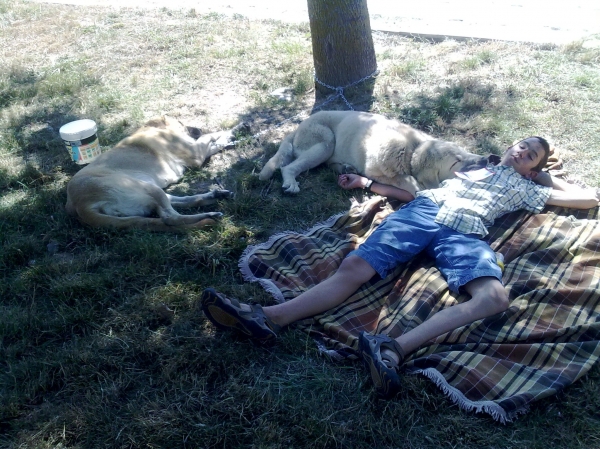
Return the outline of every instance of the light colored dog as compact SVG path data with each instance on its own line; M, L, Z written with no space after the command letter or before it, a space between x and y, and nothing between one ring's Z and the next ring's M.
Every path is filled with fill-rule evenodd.
M281 168L284 190L289 193L297 193L300 189L296 178L300 173L324 163L342 173L357 173L381 183L395 186L413 193L419 190L437 188L441 181L454 177L456 172L485 167L488 161L485 157L470 153L453 143L439 140L398 121L388 119L380 115L354 111L322 111L314 114L302 122L296 130L285 137L275 155L269 160L258 176L262 180L269 180L277 169Z
M155 231L181 231L187 229L198 228L214 223L214 219L222 216L221 212L210 212L191 215L181 215L173 207L188 208L213 204L219 199L233 197L232 193L226 190L214 190L207 193L181 197L170 195L163 191L167 186L180 180L186 167L200 167L211 156L231 145L234 138L234 130L206 134L195 140L190 134L200 135L199 129L186 127L176 120L166 116L150 121L132 135L122 140L112 149L103 153L76 174L68 184L66 209L68 213L79 218L83 222L94 227L139 228Z

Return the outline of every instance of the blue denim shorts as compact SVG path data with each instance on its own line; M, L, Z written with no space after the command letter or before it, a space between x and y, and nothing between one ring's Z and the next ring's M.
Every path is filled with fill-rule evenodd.
M439 209L433 201L424 197L418 197L384 219L380 225L359 248L349 254L361 257L383 278L399 264L408 261L423 251L436 260L436 265L448 283L450 290L458 293L460 288L475 278L491 276L502 282L502 272L496 261L496 255L489 245L474 234L464 234L434 222Z

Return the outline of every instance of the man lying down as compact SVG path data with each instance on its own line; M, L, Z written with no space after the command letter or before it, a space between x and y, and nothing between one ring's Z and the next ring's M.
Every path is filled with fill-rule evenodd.
M493 250L483 240L495 219L510 212L522 210L538 213L547 205L587 209L599 206L599 193L592 189L582 189L540 171L547 163L550 151L548 141L534 135L508 148L497 165L474 171L458 173L456 178L444 181L440 188L417 192L416 198L405 190L376 183L359 175L344 174L339 176L338 183L344 189L361 188L408 203L387 217L359 248L349 254L331 277L287 302L265 307L243 303L234 298L229 298L211 288L205 290L202 299L202 309L210 321L219 329L234 329L262 343L272 342L284 326L327 311L341 304L363 284L377 274L383 278L399 264L406 262L424 251L432 258L453 292L467 292L471 299L440 311L413 329L394 339L382 334L372 335L363 331L358 339L358 350L372 378L377 393L383 398L391 398L400 388L399 368L406 356L434 338L470 323L505 311L509 305L508 295L502 283L502 273Z

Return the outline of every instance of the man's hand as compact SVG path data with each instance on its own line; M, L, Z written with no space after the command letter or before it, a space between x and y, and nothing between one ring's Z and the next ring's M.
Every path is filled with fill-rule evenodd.
M346 190L354 189L359 188L364 188L368 180L369 179L357 174L341 174L338 178L338 185L342 188Z
M370 192L390 198L398 199L403 202L413 201L414 197L410 192L393 186L373 182L369 188ZM346 190L360 188L364 189L369 179L356 174L343 174L338 176L338 185Z

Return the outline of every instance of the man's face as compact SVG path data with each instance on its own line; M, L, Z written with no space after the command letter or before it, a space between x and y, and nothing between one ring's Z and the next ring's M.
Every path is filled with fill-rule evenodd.
M508 149L503 156L501 161L501 165L510 166L514 168L518 173L527 178L530 179L534 178L538 173L532 170L538 165L543 158L545 153L543 148L538 139L533 137L522 140Z

